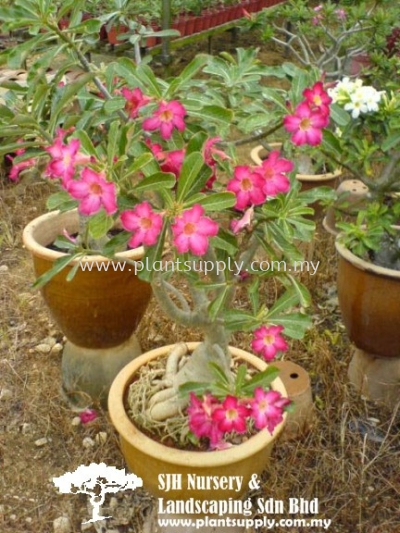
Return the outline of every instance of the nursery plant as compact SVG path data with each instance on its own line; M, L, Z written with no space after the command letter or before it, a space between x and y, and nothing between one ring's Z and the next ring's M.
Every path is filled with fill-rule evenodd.
M270 386L278 373L272 368L255 374L245 366L233 366L229 346L233 333L241 330L250 336L252 350L268 362L288 348L287 338L301 338L311 321L304 312L310 301L309 293L296 274L296 262L304 260L296 244L311 240L315 226L307 216L314 212L306 205L319 195L301 192L293 177L294 163L275 150L259 167L239 163L229 134L241 116L240 99L232 95L230 108L214 103L193 80L199 71L210 74L205 65L219 66L206 56L197 56L177 77L168 81L157 78L147 64L123 58L99 68L84 55L98 31L100 21L82 21L80 9L84 2L67 2L57 14L48 0L17 0L12 8L0 10L6 29L26 29L33 36L21 45L1 54L2 61L14 66L28 58L29 68L27 87L11 83L0 108L3 137L12 140L2 148L2 153L16 152L12 177L17 180L20 170L37 161L43 175L61 189L49 198L47 207L61 211L77 209L80 216L80 230L75 236L65 232L53 244L66 254L36 282L37 287L47 283L75 259L94 254L112 258L121 250L143 246L146 253L141 263L127 261L152 287L160 307L174 322L200 330L203 340L188 358L180 346L168 356L162 376L149 392L148 417L155 425L184 413L187 421L179 437L220 449L235 436L266 428L271 434L281 421L289 400ZM288 115L280 125L285 127L296 145L318 145L329 120L329 100L321 80L306 88L298 84L303 100L292 112L277 106ZM240 82L254 88L264 69L253 66L253 76ZM65 74L78 64L83 74L70 84L65 82ZM57 17L70 12L70 27L60 30ZM214 78L224 77L231 61L230 57ZM109 233L120 219L124 231L114 235ZM56 62L59 66L49 80L45 71ZM239 304L238 293L246 293L246 305ZM81 267L78 261L70 277ZM231 88L235 96L238 81ZM271 101L265 103L272 114ZM250 104L252 114L258 104Z
M386 0L349 2L345 1L327 1L317 5L306 0L290 0L279 5L273 10L264 10L243 20L243 28L249 30L258 29L263 39L283 47L295 62L306 68L314 67L325 73L328 79L336 79L348 73L353 59L368 56L370 52L386 51L388 37L397 23L399 12L398 4Z
M366 208L360 211L354 223L339 222L338 227L344 231L342 238L346 246L358 256L389 268L397 268L400 250L397 231L395 227L399 220L400 206L398 195L400 188L399 146L400 138L400 104L398 86L395 82L388 85L388 90L377 90L371 85L365 85L360 78L353 80L343 78L328 90L334 110L332 116L336 124L336 130L325 132L322 150L345 168L356 178L362 181L369 189L369 197Z

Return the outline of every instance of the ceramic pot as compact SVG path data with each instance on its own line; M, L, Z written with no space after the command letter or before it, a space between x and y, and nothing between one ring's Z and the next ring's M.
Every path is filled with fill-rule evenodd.
M167 354L173 346L166 346L146 353L130 363L119 373L111 386L108 403L111 420L120 436L120 445L129 469L143 479L144 487L156 497L167 497L171 499L185 500L191 498L202 500L207 499L215 499L226 500L231 497L238 498L248 489L248 483L253 474L261 474L267 465L273 444L283 428L286 414L282 423L277 426L272 437L267 430L261 431L242 444L221 451L203 452L179 450L156 442L141 432L132 422L126 412L124 403L131 383L136 373L141 366ZM188 474L202 476L243 476L242 491L228 490L188 490L187 479ZM159 474L177 474L181 474L182 486L167 493L159 488ZM262 371L268 366L259 358L242 350L230 348L232 355ZM278 377L273 383L273 388L287 397L285 387ZM189 351L193 351L199 343L188 343Z
M73 267L73 262L49 281L41 290L43 297L60 329L68 339L63 355L64 383L66 390L83 389L91 396L97 396L100 389L108 388L116 374L127 362L140 353L140 348L136 339L133 335L145 311L151 296L151 289L149 284L140 280L135 273L133 266L123 265L124 259L139 260L143 257L144 250L140 248L118 254L120 269L116 268L117 263L101 256L86 256L80 259L86 270L78 269L72 280L67 282L66 277ZM47 248L65 230L72 235L78 231L79 220L77 210L62 213L53 212L40 216L27 225L23 233L24 246L32 253L35 273L38 277L53 267L54 260L66 256L61 252ZM96 376L96 372L109 373L106 379L106 386L101 375Z
M342 318L350 339L358 348L375 357L393 358L400 357L400 329L399 325L400 309L400 272L395 270L374 265L357 257L341 244L339 235L336 240L336 248L339 255L337 280L339 304L342 312Z
M340 177L342 173L341 169L337 169L333 172L321 174L296 174L296 179L301 182L302 187L301 190L306 191L319 186L327 186L335 189L338 185ZM254 163L260 166L262 162L268 155L267 151L261 144L252 150L250 156ZM281 143L270 143L271 147L277 149L281 147Z

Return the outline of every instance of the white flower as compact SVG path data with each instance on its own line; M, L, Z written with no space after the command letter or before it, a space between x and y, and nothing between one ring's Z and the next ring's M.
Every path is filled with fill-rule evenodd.
M365 101L364 92L364 88L360 87L354 92L350 96L350 102L346 103L344 107L345 110L351 112L352 119L358 118L361 113L368 113L368 107Z

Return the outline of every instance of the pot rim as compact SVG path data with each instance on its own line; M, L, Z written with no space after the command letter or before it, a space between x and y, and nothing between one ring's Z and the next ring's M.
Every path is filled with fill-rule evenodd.
M329 181L333 179L337 178L342 175L342 170L340 167L331 172L320 174L304 174L296 173L296 179L303 182L314 182ZM260 153L265 149L262 145L258 145L250 151L250 156L254 163L261 164L262 160ZM277 148L282 146L282 143L276 142L270 144L271 147L275 147Z
M55 228L51 239L45 245L38 242L36 235L40 230L40 228L46 225L50 225L56 219L60 219L60 217L65 217L65 223L72 216L77 216L78 210L76 209L62 212L58 211L52 211L39 216L34 219L25 226L22 236L24 247L36 256L47 260L54 261L69 254L64 252L53 250L46 247L61 233ZM116 257L122 260L126 259L135 260L141 260L145 253L143 246L137 248L117 253ZM109 262L113 260L101 255L84 255L75 260L70 263L71 266L77 262Z
M148 455L155 457L162 457L167 463L197 467L203 466L210 467L228 464L243 460L250 455L254 454L275 440L283 428L287 414L284 412L284 420L276 427L272 437L266 429L260 431L245 442L237 446L223 450L207 451L187 451L169 447L155 441L140 431L129 418L124 407L124 399L128 388L132 381L133 375L141 366L149 361L166 354L174 345L167 345L147 352L138 357L125 366L116 377L111 386L108 399L108 409L111 420L119 435L128 442L133 442L134 447L138 448ZM262 370L269 366L258 357L246 351L233 347L229 347L233 356L241 357L251 364L258 367ZM279 391L282 395L287 396L287 392L281 379L277 377L273 382L273 389ZM197 342L187 342L188 351L192 351L201 343Z
M363 271L369 272L369 273L384 277L388 277L400 280L400 271L376 265L372 263L360 258L351 252L340 240L343 236L343 231L337 235L335 242L335 246L338 253L342 258L346 260L354 266Z

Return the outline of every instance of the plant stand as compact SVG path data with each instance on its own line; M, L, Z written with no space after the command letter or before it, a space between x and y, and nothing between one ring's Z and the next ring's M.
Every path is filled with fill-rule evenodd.
M354 347L352 358L348 371L349 380L362 395L372 401L389 405L394 405L398 402L400 395L400 356L397 358L387 358L377 357L358 348Z
M84 408L93 399L98 399L105 408L108 392L112 382L120 370L133 359L141 355L142 351L136 335L132 335L128 340L119 346L97 349L78 346L68 340L64 348L61 368L63 396L75 406Z

